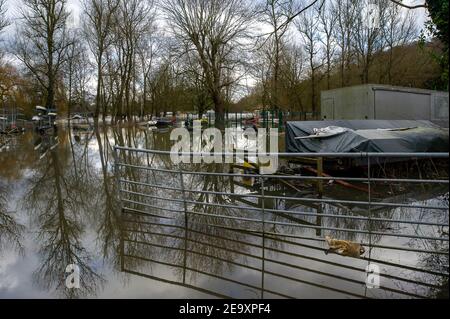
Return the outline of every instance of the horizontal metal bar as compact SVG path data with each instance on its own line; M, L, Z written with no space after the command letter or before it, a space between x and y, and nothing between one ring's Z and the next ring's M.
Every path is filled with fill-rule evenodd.
M173 219L172 217L168 217L155 214L149 213L144 211L131 208L127 207L124 207L121 209L127 213L130 213L143 215L151 217L159 218L164 219Z
M199 291L199 292L213 296L224 299L234 299L230 296L224 295L219 293L202 288L180 282L170 280L142 273L135 271L126 269L122 269L123 273L127 273L140 277L142 277L153 280L158 281L169 284L174 285L185 287L194 290ZM128 258L134 258L136 259L138 257L132 256ZM126 255L122 256L125 257L129 257Z
M258 231L253 229L248 229L237 227L233 227L202 222L189 221L190 224L196 224L204 226L208 226L227 230L229 231L242 233L254 236L263 237L273 240L291 243L294 243L284 239L276 238L280 237L305 240L319 242L323 242L326 240L322 238L314 238L303 236L280 233ZM381 264L403 269L413 271L430 274L435 276L448 277L450 273L443 273L415 267L406 265L397 264L390 262L382 260L372 258L368 259L364 258L363 259ZM179 226L173 226L166 224L154 223L150 222L132 221L127 221L130 222L141 223L145 224L156 225L167 227L176 227L181 229L185 229L185 227ZM265 247L265 249L271 250L278 252L300 257L303 255L300 255L295 253L278 250L270 247ZM318 259L319 262L330 263L329 261ZM315 257L308 257L304 256L303 257L315 260ZM364 244L365 246L369 246L376 247L375 245ZM346 269L347 268L352 266L345 265ZM274 236L271 238L267 237L269 236Z
M214 214L208 214L190 211L187 213L198 215L213 217L217 217L226 219L230 219L246 221L258 223L263 223L267 224L284 226L315 229L337 231L351 233L363 234L370 235L378 235L383 236L404 238L429 240L449 242L449 238L428 237L426 236L421 236L406 234L393 234L381 232L360 230L349 229L330 227L317 226L309 225L303 225L284 222L275 222L266 220L264 221L257 219L244 218Z
M245 283L244 282L235 280L214 274L209 273L201 270L189 267L186 266L186 267L157 260L146 257L128 255L124 255L124 257L126 257L138 259L143 260L149 262L157 263L165 266L185 269L194 272L213 277L222 280L226 281L257 290L263 290L260 287ZM271 291L270 293L286 298L292 298L292 297L281 294L280 293ZM264 291L268 292L268 290L264 289Z
M440 251L425 249L416 249L407 247L391 246L372 244L374 243L361 242L361 245L376 248L390 250L398 250L406 252L422 253L426 254L443 255L447 255L450 253L447 251ZM139 224L158 226L176 228L182 230L186 230L186 227L176 225L164 224L153 222L143 221L123 220L123 222L132 223L141 223ZM300 244L296 242L284 240L279 238L270 238L265 235L268 239L284 242L314 249L320 249L312 245ZM325 238L299 237L294 238L313 241L320 242L325 242ZM257 232L229 229L236 232L245 233L249 235L261 237ZM207 233L201 232L195 230L191 228L187 230L190 232L203 234L208 235ZM240 242L240 243L252 246L261 247L257 245L245 242ZM224 239L231 240L217 235L213 236ZM321 249L321 250L325 251L325 249Z
M370 206L380 207L407 208L427 209L432 210L443 210L447 211L450 209L447 207L419 205L400 204L392 203L373 202L363 201L352 201L344 200L322 199L315 198L295 197L273 196L267 195L263 197L267 199L283 199L295 201L300 201L318 203L324 203L331 204L335 203L340 204L348 204ZM224 192L202 191L199 190L185 189L185 192L218 195L234 196L259 198L263 198L261 195L228 193ZM137 185L155 188L177 191L178 192L183 192L180 188L165 186L156 184L152 184L121 179L118 182Z
M194 243L205 245L215 248L257 259L262 260L300 270L315 273L324 276L332 277L347 282L364 286L365 282L358 280L317 270L296 265L294 265L267 258L263 259L262 257L246 253L244 253L209 243L205 243L188 239L190 241ZM220 257L209 255L204 253L189 249L166 246L149 242L125 240L126 241L151 246L164 249L173 249L206 257L225 262L237 266L243 267L252 270L293 281L298 281L298 278L293 277L277 273L240 263L232 260L228 260ZM396 289L383 286L378 289L386 291L418 298L425 298L425 296L420 295ZM179 239L184 239L183 237L179 237Z
M182 213L183 211L167 208L144 203L134 201L125 199L122 199L122 201L129 203L130 203L147 207L151 208L158 209L165 211L173 212L178 213Z
M202 225L206 225L219 228L237 232L242 232L254 235L263 236L269 238L266 236L281 237L306 240L319 241L323 242L325 240L323 239L312 238L308 237L281 233L269 232L265 232L248 229L236 228L231 227L227 226L208 223L202 223L190 221L190 223L193 223ZM449 273L444 273L406 265L397 264L390 262L378 259L370 258L371 259L363 258L362 259L390 266L412 271L415 271L432 275L445 277L449 277ZM280 252L292 255L297 255L299 254L285 252L280 250ZM269 247L264 248L276 251L278 251L274 249ZM371 245L366 244L367 247Z
M365 158L369 157L378 158L380 157L385 158L402 158L406 157L419 158L449 158L449 153L438 153L434 152L428 153L414 153L408 152L402 153L398 152L380 153L367 152L353 153L284 153L278 152L280 153L272 153L262 154L265 156L290 157L326 157L335 158L339 157L352 158ZM125 147L117 145L113 147L118 150L142 153L161 155L168 155L175 154L181 156L205 156L216 155L225 157L226 156L246 156L250 154L247 152L240 152L232 153L220 152L216 153L194 152L177 152L145 149Z
M350 181L367 182L369 178L345 177L321 177L317 176L295 175L267 175L251 174L229 173L218 173L204 172L181 170L183 174L188 175L214 176L223 177L231 177L254 178L259 178L263 177L267 179L294 180L309 180L330 181L335 180ZM444 184L449 184L449 180L411 179L399 179L377 178L370 178L370 182L388 182L409 183ZM154 168L143 166L133 165L122 163L118 163L117 165L131 168L175 174L180 174L180 170L173 170L161 168Z
M239 285L246 286L250 288L267 291L263 288L251 285L246 283L221 276L202 271L198 269L193 268L186 266L174 265L169 263L156 260L141 256L137 257L129 255L125 255L126 257L137 258L151 262L161 263L162 265L176 267L200 273L206 275L214 277L234 283ZM264 271L265 274L269 274L278 277L306 284L320 288L341 293L352 296L360 298L367 298L365 296L351 292L323 285L308 281L267 271ZM162 248L166 248L176 250L186 251L186 250L182 248L170 247L161 246L161 245L144 242L136 242L136 243L145 245L149 245ZM221 258L207 255L208 257L220 260ZM260 269L252 267L252 271L253 270L262 272ZM231 264L236 264L235 262L231 261L225 261ZM249 269L249 266L245 266L240 264L238 265ZM199 253L191 251L186 252L194 253L199 254Z
M266 260L275 263L283 264L285 266L294 268L298 268L297 266L280 262L278 260L274 260L233 250L208 243L201 242L192 240L191 238L187 238L189 241L218 248L260 260ZM269 247L263 247L259 245L246 242L217 235L208 234L206 233L189 229L188 233L197 233L211 237L218 238L255 248L275 251L276 250ZM440 288L440 286L428 283L420 282L405 278L390 275L382 273L379 276L397 280L433 288ZM125 231L129 232L146 234L172 238L183 240L186 238L184 237L171 234L166 234L139 230L125 229ZM367 270L343 264L326 261L321 259L315 258L314 260L320 262L333 265L338 267L355 270L359 272L365 273ZM315 250L327 251L326 250L318 247L286 241L290 244ZM305 259L312 260L306 256L302 255L301 259ZM316 270L308 269L303 269L307 271L316 272ZM340 276L332 275L333 277L337 278ZM343 281L349 278L343 277ZM277 239L271 239L277 241Z
M422 249L417 249L406 247L379 245L365 242L361 242L361 245L365 246L369 246L372 248L376 248L388 250L397 250L405 252L411 252L431 254L442 255L449 255L449 252L442 251L438 251ZM187 229L183 226L167 224L163 224L154 222L144 221L123 220L123 222L134 223L146 224L150 225L177 228L181 230ZM266 238L273 240L294 244L306 247L318 249L316 247L304 244L300 244L296 242L289 241L278 238L271 238L267 237L267 233L265 233ZM297 239L320 242L325 242L325 238L317 238L298 236L293 237ZM245 233L249 235L261 237L259 233L255 231L236 229L238 230L228 229L237 232ZM200 233L207 235L207 233L200 232L192 229L188 229L189 232ZM290 235L286 235L280 234L281 236L285 236L290 237ZM216 235L213 236L220 238L222 236ZM246 242L241 242L250 245L254 245ZM232 240L226 238L222 237L223 239ZM209 225L206 222L205 225ZM326 250L322 249L324 251Z
M264 211L276 214L277 213L304 216L336 218L337 219L349 219L366 221L377 222L387 222L399 224L425 225L428 226L448 226L448 224L418 221L402 220L393 219L377 218L372 218L359 216L347 215L341 215L321 213L301 212L297 211L274 209L264 209ZM164 201L197 204L201 205L206 204L203 202L177 199L158 196L144 194L125 190L121 190L121 192L128 194L149 198L162 200ZM229 205L217 204L225 208L230 208L242 210L248 210L263 211L263 209L258 207L238 206L233 205Z
M148 198L163 200L163 201L178 202L182 203L185 201L181 199L162 197L160 196L150 195L142 193L125 190L121 189L120 191L123 193L133 195L140 196Z

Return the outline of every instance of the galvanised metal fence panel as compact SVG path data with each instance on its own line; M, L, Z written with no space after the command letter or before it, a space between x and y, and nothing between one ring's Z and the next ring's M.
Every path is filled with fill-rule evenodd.
M311 288L326 296L365 298L397 297L402 298L426 298L443 289L441 283L448 279L448 181L445 177L419 178L372 177L371 170L375 167L375 158L412 158L426 160L449 160L447 153L388 153L303 154L281 153L275 155L286 158L302 157L321 158L359 158L367 161L367 173L365 177L346 176L332 177L301 175L261 175L256 172L230 172L232 165L179 164L174 166L170 160L170 152L116 146L114 150L115 162L114 166L122 207L123 228L121 246L123 271L168 283L177 284L217 297L232 297L225 293L198 285L191 277L204 276L223 284L250 290L259 298L272 297L293 298L306 297L272 284L277 281L284 281L286 287L291 285ZM439 187L439 192L425 200L403 200L394 196L389 200L378 194L379 186L410 185L421 193L427 187ZM309 193L302 188L312 189L320 183L334 189L336 180L357 183L367 186L367 192L350 195L358 198L334 198L325 194ZM360 243L366 248L366 253L359 258L326 255L325 235ZM178 281L146 272L144 264L167 266L181 276ZM367 266L379 266L382 285L377 289L367 289ZM248 282L236 278L224 268L235 267L258 274L259 282ZM129 268L138 265L137 270ZM152 254L156 250L161 253Z

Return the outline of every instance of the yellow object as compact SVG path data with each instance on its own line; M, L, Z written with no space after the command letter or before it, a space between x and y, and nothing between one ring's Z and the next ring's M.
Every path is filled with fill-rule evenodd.
M245 168L251 169L255 169L255 166L246 161L244 161L243 166Z
M360 258L361 255L365 253L365 249L362 245L348 241L334 239L329 236L326 236L325 239L329 246L329 250L343 256L349 257Z

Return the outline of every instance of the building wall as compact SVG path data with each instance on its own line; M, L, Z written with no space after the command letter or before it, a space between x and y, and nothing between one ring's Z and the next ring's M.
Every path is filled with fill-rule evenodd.
M428 120L433 121L442 126L448 127L448 106L449 96L447 92L442 92L418 89L369 84L326 91L321 91L321 118L324 120L361 120L368 119L391 120Z

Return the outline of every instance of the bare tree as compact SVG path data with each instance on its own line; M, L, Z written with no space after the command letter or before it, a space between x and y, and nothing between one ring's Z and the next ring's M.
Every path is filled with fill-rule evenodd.
M16 56L27 68L39 83L44 92L45 105L49 109L55 108L55 95L57 88L57 80L62 67L67 61L67 53L72 41L68 35L66 25L68 14L66 7L66 0L23 0L23 5L21 9L21 13L22 23L20 27L18 36L16 38L14 51Z
M302 97L303 92L300 86L302 82L305 78L304 74L304 65L305 59L303 50L301 46L294 45L288 48L287 52L283 56L283 70L282 68L283 79L282 83L283 83L289 102L289 106L291 111L296 110L302 112L304 111L304 107Z
M158 38L154 34L157 32L156 25L149 28L152 34L142 38L141 42L138 47L138 53L140 61L142 87L142 98L140 112L140 117L142 118L147 110L150 90L151 72L154 68L156 62L155 62L160 50L160 43Z
M386 14L383 16L384 20L382 24L381 35L388 51L388 61L385 67L389 85L393 83L393 66L396 60L397 59L402 57L394 54L395 47L401 47L411 42L418 34L416 23L416 16L414 11L405 10L393 2L389 2L386 9Z
M136 85L138 52L139 45L152 29L152 16L153 5L152 1L128 0L120 1L115 24L115 36L114 51L118 58L118 70L120 78L119 105L121 115L125 113L129 120L133 115L133 107L136 101Z
M68 60L64 71L65 85L67 91L68 109L67 114L69 121L74 107L77 106L79 110L88 111L87 104L88 83L91 78L91 69L86 46L79 33L74 31L72 44L69 48L68 55Z
M381 24L385 21L384 17L388 0L381 0L377 1L369 0L364 0L362 1L358 1L356 13L356 27L353 33L353 47L357 57L357 61L361 71L360 75L361 79L361 83L365 84L369 83L369 72L376 52L381 52L383 48L383 42L381 38L381 31L383 27Z
M320 31L323 36L319 38L323 45L325 53L326 65L326 79L327 83L326 86L328 90L331 88L330 82L332 66L333 61L335 53L335 48L334 29L336 25L337 21L337 17L333 11L332 4L324 3L323 7L318 7L318 13L320 24Z
M9 25L9 21L6 16L6 0L0 0L0 33L2 33L5 28Z
M304 49L308 57L310 81L311 81L311 105L313 114L318 112L317 100L317 70L322 66L322 62L319 56L320 49L319 45L320 41L319 26L319 21L316 10L312 10L303 12L294 22L301 36Z
M243 47L245 39L249 37L248 26L252 19L252 11L248 7L249 3L236 0L168 0L162 6L174 34L183 48L187 48L186 54L193 54L197 56L204 73L206 85L214 105L216 126L220 128L224 128L224 112L225 108L224 95L224 88L232 84L235 79L230 80L224 76L226 68L235 70L242 61L236 55L236 50Z
M267 0L262 11L262 22L270 26L271 32L268 39L265 40L265 46L267 47L267 51L266 55L269 61L272 79L271 88L270 102L272 110L278 110L280 106L279 104L280 84L280 74L282 58L282 54L284 43L284 37L288 30L289 25L284 23L287 16L288 17L293 10L293 0Z
M340 86L343 87L348 84L348 77L347 77L350 66L352 62L353 55L352 50L352 40L355 27L356 16L357 0L343 0L341 1L337 1L333 3L333 13L337 19L337 23L335 29L334 36L338 44L340 57L339 56L340 70Z
M9 25L10 21L7 19L6 14L6 0L0 0L0 36L1 36L5 28ZM4 54L3 48L0 46L0 67L2 67ZM0 80L0 88L3 92L2 83L3 81ZM0 37L0 43L1 45L2 40ZM2 101L3 99L3 93L2 95Z
M84 30L87 42L95 60L97 77L95 107L94 117L97 124L103 98L102 93L103 82L105 62L105 54L112 42L113 38L112 31L114 20L114 16L119 4L118 0L86 0L84 3L84 13L85 17L84 22ZM105 108L103 111L103 116L105 116L106 110Z

